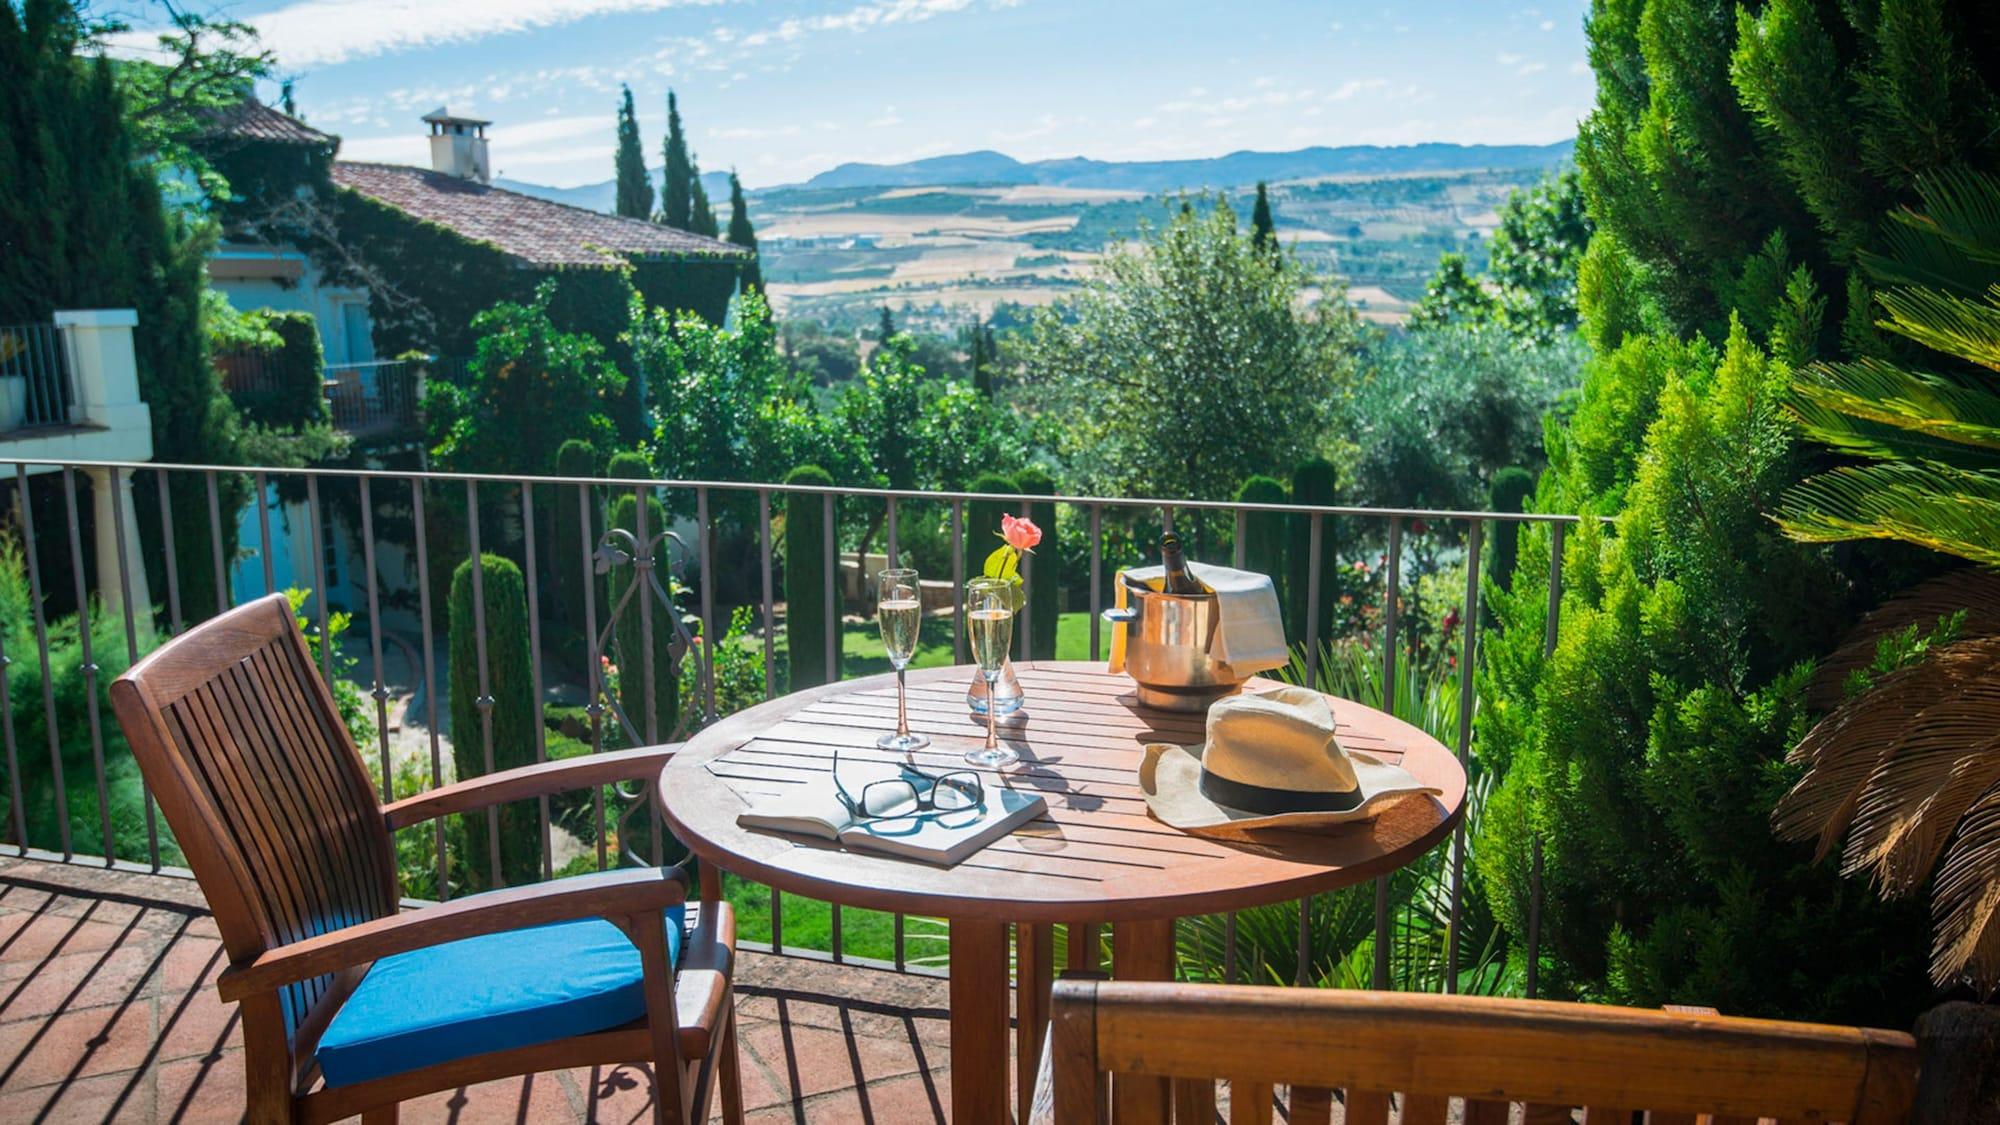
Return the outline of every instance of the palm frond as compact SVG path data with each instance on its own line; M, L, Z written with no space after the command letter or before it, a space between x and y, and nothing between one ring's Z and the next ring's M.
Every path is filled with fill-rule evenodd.
M2000 779L2000 636L1946 645L1929 660L1942 678L1922 677L1911 682L1916 690L1936 690L1929 704L1918 713L1866 782L1848 837L1843 872L1870 871L1885 894L1896 898L1920 888L1962 817L1977 798Z
M1944 987L1963 974L1982 995L1990 996L2000 982L2000 785L1995 785L1978 798L1966 814L1940 868L1933 894L1934 941L1932 963L1933 981Z
M1840 468L1806 479L1785 492L1778 521L1789 536L1805 541L1828 542L1867 538L1899 540L1990 566L2000 565L2000 478L1986 473L1932 463L1885 462Z
M1868 420L1947 441L2000 452L2000 397L1988 389L1970 387L1943 376L1908 370L1874 357L1849 362L1814 365L1801 372L1792 384L1792 410L1810 436L1833 445L1843 444L1839 434L1824 435L1817 431L1823 420L1817 412L1809 415L1802 407ZM2000 358L2000 321L1991 345Z
M1798 842L1814 841L1817 859L1831 854L1848 828L1872 778L1895 757L1903 732L1936 699L1947 676L1932 661L1888 674L1870 691L1846 702L1810 729L1788 755L1787 762L1806 765L1804 776L1775 804L1772 815L1774 833L1782 839Z
M1991 288L1977 300L1930 288L1898 287L1879 294L1877 300L1890 317L1878 326L1943 353L1956 356L1993 370L2000 370L2000 305L1995 305L1995 290Z
M2000 181L1989 175L1960 171L1927 176L1919 182L1920 206L1898 211L1883 236L1884 253L1863 252L1859 258L1874 277L1892 284L1931 286L1969 295L1981 294L1991 282L1995 263L2000 263Z
M1827 711L1841 704L1851 674L1873 663L1882 638L1913 626L1928 630L1948 615L1964 613L1957 636L1964 639L2000 635L2000 573L1976 567L1967 567L1932 578L1895 597L1864 617L1835 650L1821 662L1808 689L1807 704L1815 711Z

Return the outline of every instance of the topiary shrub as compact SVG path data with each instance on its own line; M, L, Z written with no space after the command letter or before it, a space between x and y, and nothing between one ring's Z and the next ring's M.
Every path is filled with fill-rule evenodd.
M1270 576L1278 588L1281 604L1285 601L1290 576L1286 573L1287 517L1281 513L1251 511L1244 514L1243 560L1245 569ZM1287 491L1280 481L1266 475L1254 475L1245 480L1237 492L1236 499L1239 503L1280 504L1288 501Z
M840 639L835 606L828 604L825 575L830 561L825 547L825 502L821 493L787 492L784 499L785 529L784 582L791 690L829 683L835 675L827 660L827 638L832 631L835 661L839 660ZM785 485L832 486L832 477L818 466L808 465L793 469L783 480Z
M1313 576L1309 573L1311 558L1311 517L1301 512L1290 516L1285 607L1288 633L1294 643L1304 643L1313 632L1307 619ZM1322 519L1319 620L1316 634L1321 643L1331 639L1337 589L1338 520L1330 516ZM1323 506L1338 503L1337 470L1326 459L1316 458L1302 463L1294 470L1291 501L1297 504Z
M656 595L643 587L634 591L628 604L619 609L620 601L641 573L630 564L610 568L605 612L617 611L611 655L618 669L619 703L643 743L671 739L679 719L680 702L679 679L672 655L675 609L660 604ZM647 543L667 528L667 515L662 504L646 490L644 534L640 529L637 491L620 487L610 502L607 526L631 532L643 551ZM613 480L649 480L654 476L644 456L627 452L612 456L606 470ZM669 553L664 542L656 554L655 571L662 585L670 588ZM646 617L650 616L652 665L651 692L647 693Z
M217 366L232 373L232 399L243 416L250 421L280 430L330 422L330 409L325 395L323 354L316 319L304 312L268 312L259 314L264 326L277 335L279 342L275 347L217 356Z
M525 585L520 569L510 560L488 553L478 558L485 633L485 663L490 699L490 767L487 754L488 720L482 717L478 622L472 559L461 563L452 576L449 600L449 705L455 776L462 780L535 762L538 714L531 676ZM534 881L540 873L540 842L538 804L532 800L498 806L501 875L509 886ZM474 882L482 884L492 873L483 842L489 839L484 815L472 814L466 826L475 856L466 866Z
M1055 659L1060 603L1056 505L1052 502L1034 502L1027 505L1025 513L1043 532L1042 544L1034 552L1028 589L1028 614L1032 629L1033 650L1026 654L1028 659L1051 660ZM1017 491L1027 494L1053 496L1056 492L1055 480L1041 467L1031 466L1016 476ZM1017 651L1025 651L1026 638L1017 643Z
M602 513L593 494L572 485L556 486L547 537L549 585L553 599L556 619L563 625L554 644L565 667L580 667L587 654L585 591L588 583L595 582L594 572L583 562L586 553L594 549L602 527ZM583 478L597 475L597 451L587 440L571 439L558 448L555 469L557 476ZM580 508L589 508L589 531L583 529Z
M1534 476L1527 470L1517 466L1509 466L1495 473L1489 488L1489 511L1519 513L1525 510L1525 500L1534 492ZM1499 521L1495 526L1491 548L1489 573L1493 582L1501 588L1509 588L1517 560L1520 524L1515 521Z

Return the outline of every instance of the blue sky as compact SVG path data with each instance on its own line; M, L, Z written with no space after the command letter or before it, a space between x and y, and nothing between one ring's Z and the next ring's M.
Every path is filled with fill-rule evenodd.
M650 162L658 163L667 87L674 87L704 171L736 167L749 187L794 182L846 160L891 161L989 147L1023 159L1080 155L1104 159L1198 158L1243 149L1439 140L1496 143L1549 142L1568 136L1592 99L1582 29L1586 0L1528 6L1465 2L1351 3L1299 0L725 0L241 0L218 10L259 26L311 122L343 137L344 158L416 163L428 161L418 117L437 106L492 119L493 159L498 175L564 186L610 178L618 84L632 85Z

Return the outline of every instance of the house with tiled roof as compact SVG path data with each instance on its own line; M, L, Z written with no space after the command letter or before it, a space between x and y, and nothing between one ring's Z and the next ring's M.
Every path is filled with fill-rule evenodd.
M472 318L499 301L526 301L546 281L557 287L551 314L568 330L588 332L616 350L634 291L650 306L692 310L719 321L752 253L733 244L650 223L556 203L492 185L487 121L438 110L426 115L431 167L337 161L338 139L253 100L216 119L215 134L262 162L247 178L246 205L262 194L264 221L239 224L248 232L283 231L290 237L230 239L211 262L211 277L239 307L302 308L319 316L328 363L353 362L414 349L453 356L472 352ZM302 188L319 197L313 215L293 203ZM315 160L324 179L310 183Z

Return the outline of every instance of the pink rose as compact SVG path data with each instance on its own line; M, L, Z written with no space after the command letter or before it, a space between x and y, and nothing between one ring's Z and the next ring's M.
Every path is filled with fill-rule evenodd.
M1027 551L1038 545L1042 537L1042 532L1031 520L1003 514L1002 529L1002 536L1010 546L1020 551Z

